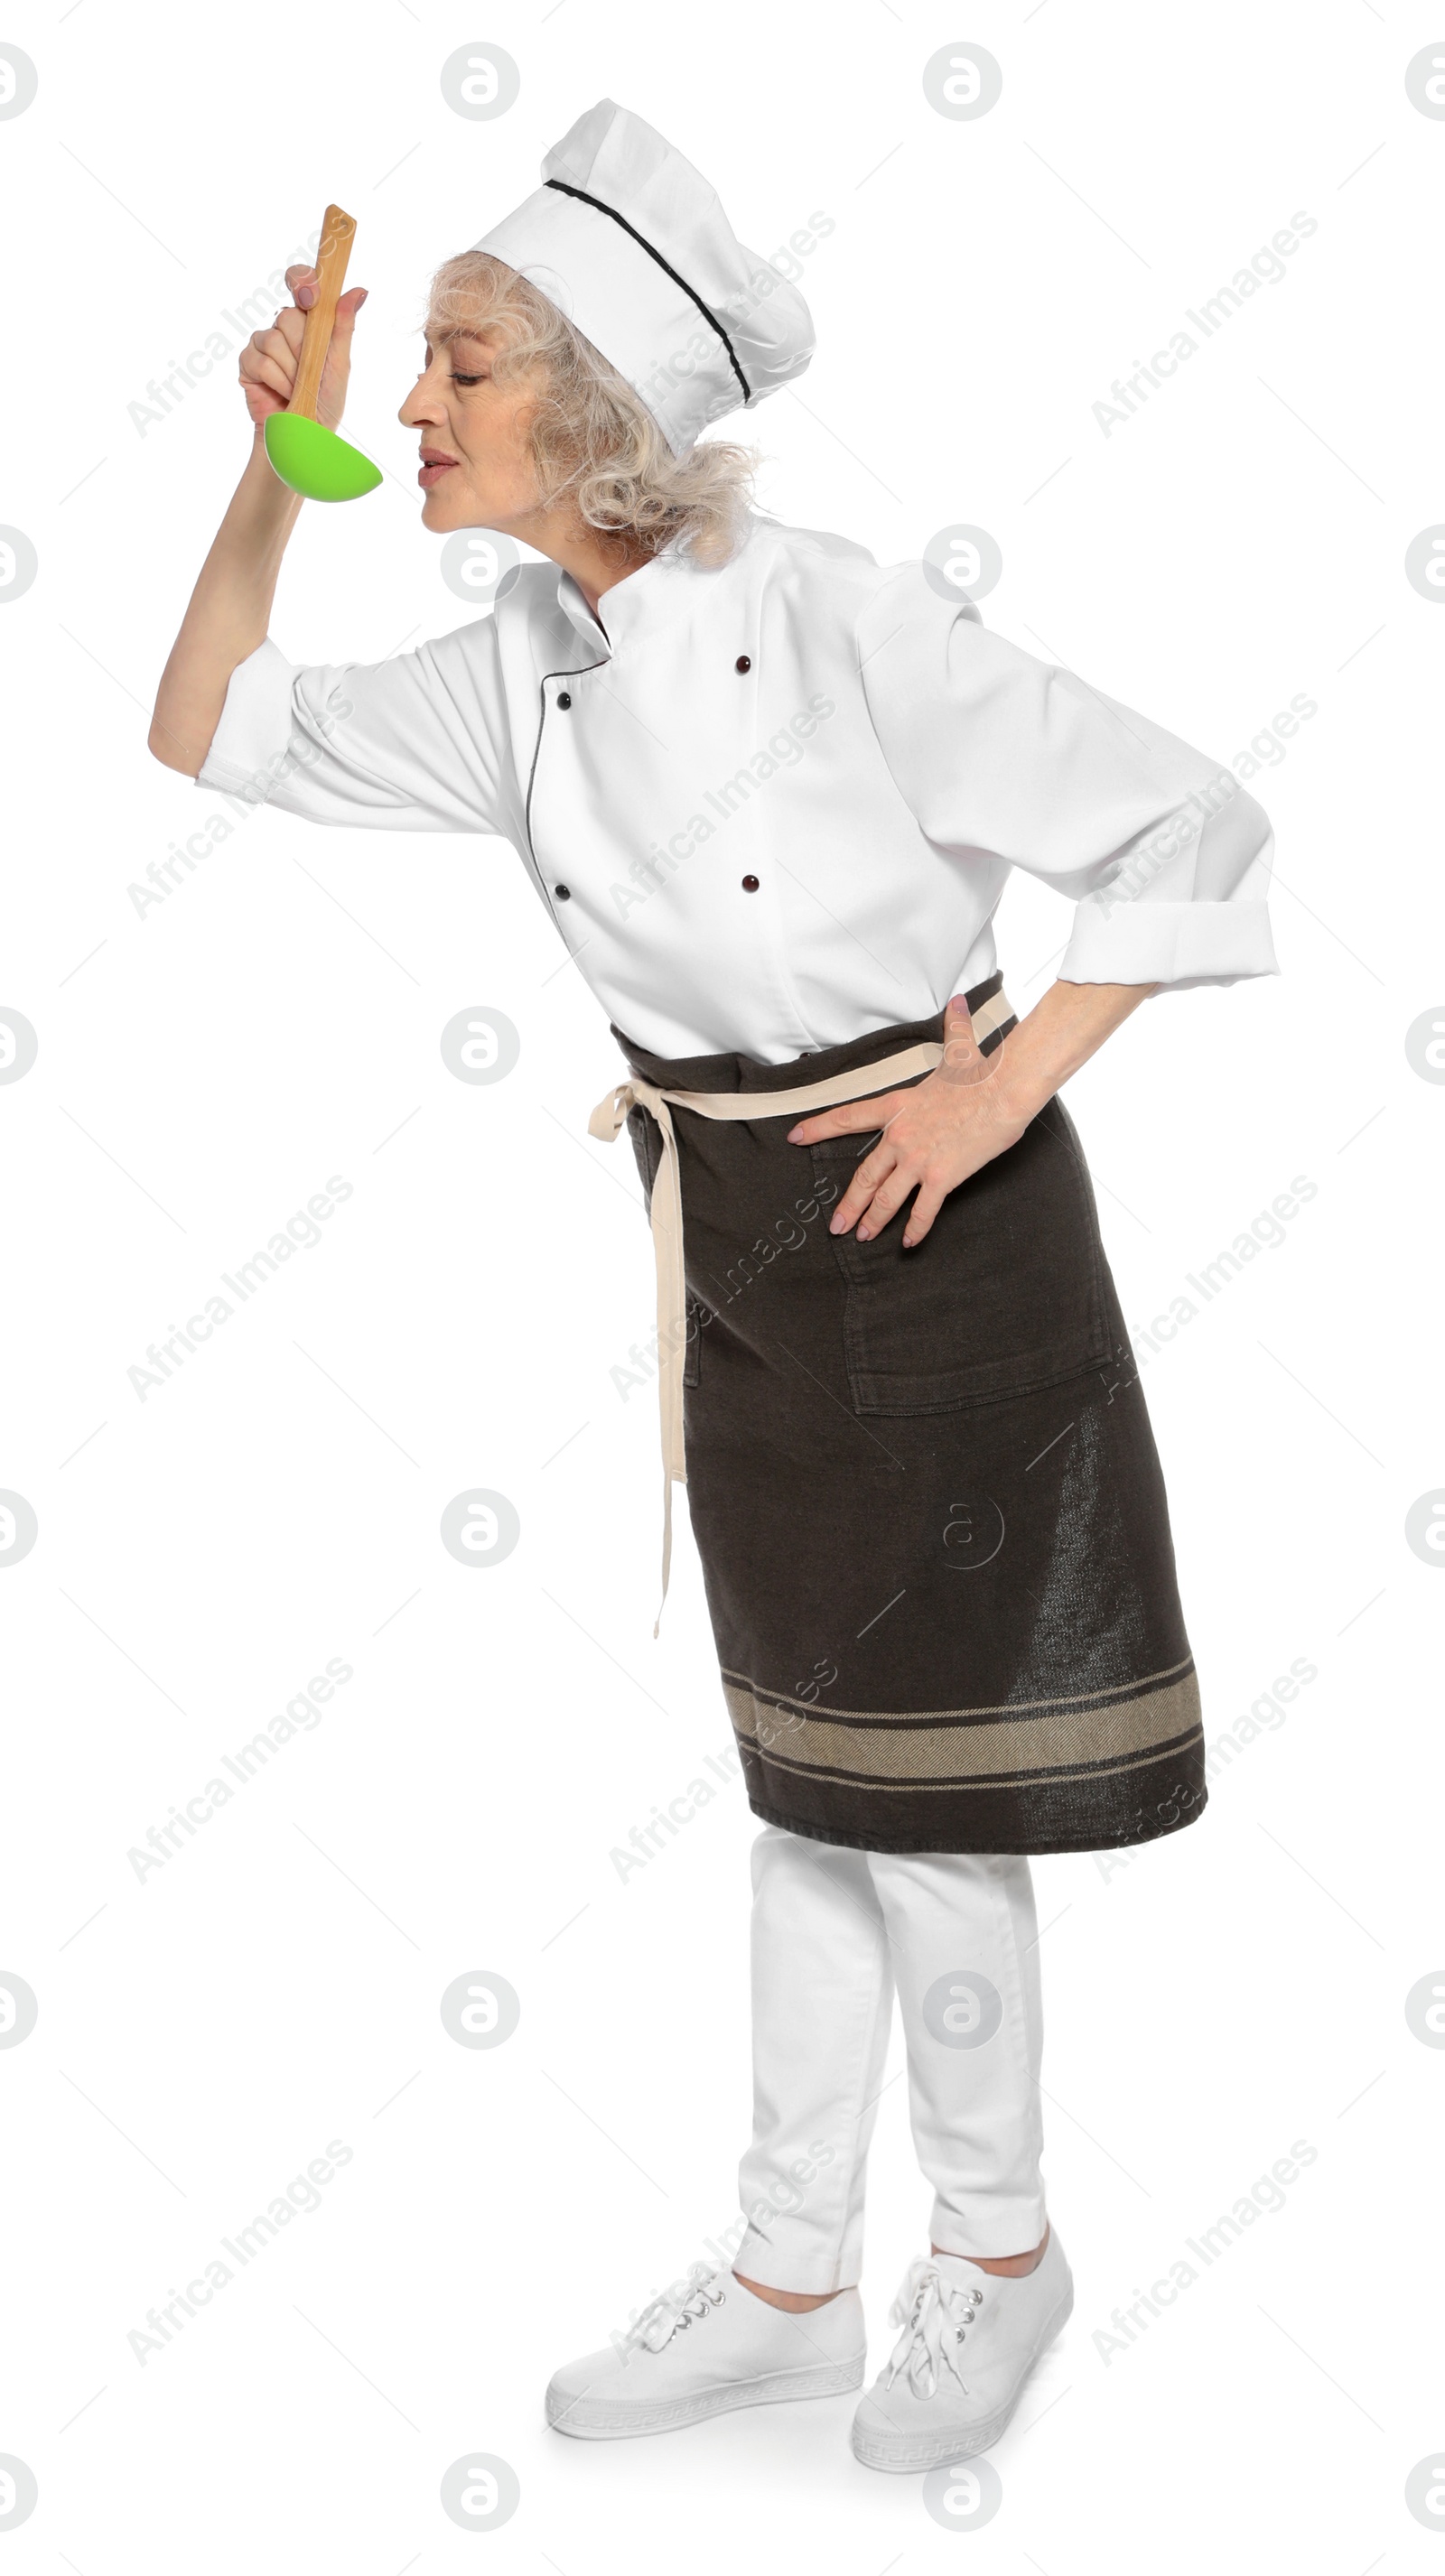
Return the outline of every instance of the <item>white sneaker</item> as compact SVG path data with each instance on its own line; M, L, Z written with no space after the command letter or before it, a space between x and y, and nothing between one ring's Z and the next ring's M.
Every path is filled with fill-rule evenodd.
M561 2433L592 2439L618 2438L673 2430L733 2408L850 2391L862 2385L865 2356L864 2320L858 2290L850 2286L819 2308L795 2315L776 2308L742 2286L730 2272L696 2264L684 2284L652 2301L622 2343L565 2365L552 2380L546 2398L547 2421Z
M1051 2229L1044 2254L1032 2273L1019 2277L990 2274L965 2258L942 2255L913 2263L890 2316L903 2330L886 2369L860 2403L853 2423L853 2450L860 2461L879 2470L920 2471L987 2451L1002 2436L1037 2358L1066 2322L1073 2305L1072 2277L1056 2235Z

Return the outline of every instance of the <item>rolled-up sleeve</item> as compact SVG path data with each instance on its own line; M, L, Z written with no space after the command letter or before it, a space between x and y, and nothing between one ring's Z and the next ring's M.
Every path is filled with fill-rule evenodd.
M493 623L489 618L378 665L296 666L268 638L232 674L222 715L196 784L253 804L268 803L318 823L416 831L506 833L513 798Z
M1192 986L1278 972L1267 913L1272 837L1267 816L1229 770L1058 666L1046 664L982 628L975 608L938 597L914 565L877 593L859 623L858 648L868 710L890 772L928 838L958 861L1019 867L1075 901L1072 932L1057 972L1062 980Z

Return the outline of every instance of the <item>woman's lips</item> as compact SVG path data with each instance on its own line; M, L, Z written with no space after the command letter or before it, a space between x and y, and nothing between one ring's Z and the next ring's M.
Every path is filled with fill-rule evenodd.
M458 460L433 454L432 456L424 456L417 479L421 488L430 490Z

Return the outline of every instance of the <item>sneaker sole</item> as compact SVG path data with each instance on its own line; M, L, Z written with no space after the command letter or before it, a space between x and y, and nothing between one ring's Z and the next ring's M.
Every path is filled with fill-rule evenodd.
M1074 2308L1072 2283L1040 2331L1008 2404L982 2423L951 2435L943 2430L925 2435L901 2433L892 2437L853 2427L852 2448L859 2462L874 2469L904 2473L923 2471L974 2457L992 2448L1006 2430L1041 2354L1063 2328Z
M853 2359L838 2365L777 2374L707 2390L664 2407L641 2409L581 2398L556 2398L549 2387L546 2403L547 2424L560 2433L580 2438L603 2440L647 2435L678 2429L727 2411L768 2403L828 2396L856 2391L862 2386L866 2355L861 2352Z

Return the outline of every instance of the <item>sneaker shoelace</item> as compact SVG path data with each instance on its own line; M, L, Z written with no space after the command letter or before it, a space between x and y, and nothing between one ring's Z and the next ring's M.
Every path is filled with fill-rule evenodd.
M636 2349L660 2352L678 2331L685 2330L691 2321L700 2321L724 2302L726 2291L713 2286L721 2277L715 2268L702 2263L693 2265L684 2284L674 2286L649 2302L623 2340L623 2358L626 2363Z
M884 2385L889 2388L904 2371L913 2395L926 2400L936 2395L942 2370L951 2373L961 2390L968 2391L959 2360L966 2328L976 2320L984 2300L980 2289L961 2287L945 2279L934 2263L920 2259L912 2265L892 2309L889 2320L903 2329L887 2367Z

